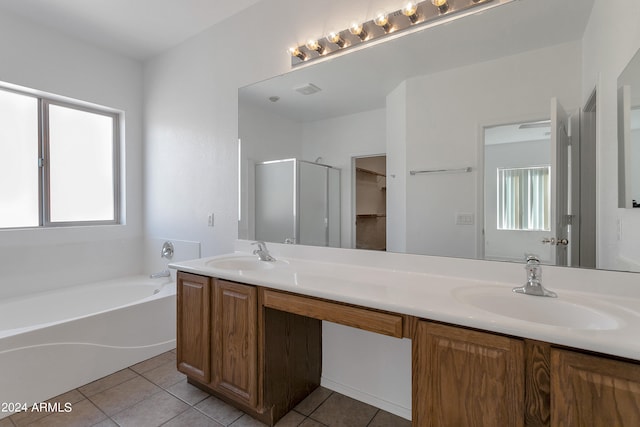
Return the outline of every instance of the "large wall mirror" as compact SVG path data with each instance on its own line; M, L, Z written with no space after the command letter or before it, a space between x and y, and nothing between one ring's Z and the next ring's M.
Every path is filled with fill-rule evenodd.
M579 168L583 156L577 149L595 153L595 136L580 138L580 112L586 105L581 85L583 36L592 13L594 0L526 0L507 3L486 11L307 66L239 90L239 120L241 192L239 238L432 255L522 262L527 254L537 254L548 264L595 267L596 237L595 186L584 179L595 181L595 165ZM591 218L592 223L581 228L575 219L579 215ZM594 203L581 204L580 198Z
M618 131L619 143L618 147L619 157L619 207L624 208L640 208L640 51L638 51L618 78Z

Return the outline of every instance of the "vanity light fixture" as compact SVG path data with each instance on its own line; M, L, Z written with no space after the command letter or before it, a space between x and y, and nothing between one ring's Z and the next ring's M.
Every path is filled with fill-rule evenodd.
M414 1L409 1L402 9L402 14L409 18L409 19L413 25L414 24L418 21L417 6L416 2Z
M449 9L449 7L448 0L431 0L433 5L437 7L438 7L439 11L441 14L446 13Z
M317 39L311 39L305 43L289 49L292 67L353 48L361 47L385 37L394 37L404 31L412 32L428 26L434 26L446 21L450 21L473 13L472 9L477 10L484 10L511 2L516 0L426 0L420 1L404 0L404 6L400 9L389 13L383 12L376 14L373 19L363 22L356 21L347 29L330 33L321 40Z
M346 42L344 38L338 33L332 32L326 37L327 41L328 41L335 44L340 48L344 48L346 44Z
M366 39L368 34L364 28L363 24L354 23L350 26L349 31L350 33L356 36L362 41Z
M301 61L305 61L307 59L307 55L304 52L300 51L298 47L292 47L288 49L288 51L292 57L296 57L300 59Z
M317 40L309 40L305 45L308 49L312 51L316 51L319 55L323 55L325 50L324 49Z
M389 33L392 29L393 28L389 21L388 15L384 13L379 13L374 20L375 24L383 29L385 33Z

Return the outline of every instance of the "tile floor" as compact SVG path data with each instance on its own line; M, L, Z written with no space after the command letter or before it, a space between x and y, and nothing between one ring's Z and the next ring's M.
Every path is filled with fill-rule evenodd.
M119 426L146 427L202 427L259 427L264 425L249 416L187 383L185 376L176 370L175 350L155 357L51 399L50 402L72 403L72 411L67 413L25 412L0 420L0 427L20 427L24 426L39 427L96 427ZM321 387L287 414L276 426L281 427L299 426L304 427L338 426L351 427L410 427L411 422L371 406Z

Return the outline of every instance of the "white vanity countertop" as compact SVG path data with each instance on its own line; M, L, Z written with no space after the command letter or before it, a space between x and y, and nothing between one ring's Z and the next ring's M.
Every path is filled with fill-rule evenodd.
M505 263L359 251L269 244L270 251L277 259L276 263L259 262L244 242L239 240L236 253L169 264L177 270L343 302L521 337L534 339L602 353L640 360L640 278L637 274L593 271L543 266L543 285L559 294L557 299L515 294L510 289L524 284L526 275L522 264Z

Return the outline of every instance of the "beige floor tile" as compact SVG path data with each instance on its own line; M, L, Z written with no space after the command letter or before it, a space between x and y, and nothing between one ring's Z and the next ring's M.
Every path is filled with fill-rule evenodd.
M21 412L11 415L10 419L14 423L16 427L22 427L32 423L48 415L47 413L42 412L38 412L24 411L26 412Z
M112 418L120 427L157 427L168 421L189 409L189 405L183 402L165 391L161 391L129 408L112 416Z
M224 427L223 425L216 422L202 413L192 408L191 408L171 420L165 424L162 425L162 427L186 427L184 426L193 427Z
M411 427L411 421L392 414L385 411L380 410L375 416L371 422L367 427Z
M176 370L175 362L168 362L141 374L143 376L155 384L165 389L187 378L185 375Z
M0 427L14 427L15 425L11 420L9 417L4 417L6 418L0 419Z
M221 424L228 426L242 416L245 414L241 411L212 396L197 404L195 408L216 421Z
M320 406L333 392L330 390L323 387L319 387L315 390L306 398L294 408L298 412L304 415L308 416Z
M136 377L109 389L90 397L90 400L103 411L110 416L136 404L158 392L163 391L159 387L153 384L143 377L137 376Z
M137 374L129 369L125 369L115 373L78 388L81 393L87 397L92 396L131 379L137 376Z
M268 427L263 423L257 420L246 414L244 414L244 415L230 425L230 427Z
M146 372L164 364L168 362L176 362L176 354L171 352L166 352L152 358L148 359L130 367L134 371L138 373Z
M301 423L299 427L326 427L325 425L318 422L312 419L308 418Z
M275 424L275 427L296 427L300 425L304 421L306 417L303 415L295 411L291 411L288 413Z
M86 397L80 393L77 389L75 389L50 399L46 402L54 402L61 403L63 406L65 403L69 403L73 404L85 399Z
M181 381L166 389L170 393L192 406L205 399L210 396L209 394L190 384L189 384L186 379Z
M44 417L51 415L51 413L34 411L29 410L29 411L14 414L11 418L14 424L19 427L25 426L33 423ZM75 389L48 400L47 402L64 404L69 403L74 404L85 399L85 397L76 389Z
M106 415L88 400L86 399L73 404L71 412L63 412L50 414L29 425L31 427L87 427L106 419Z
M118 427L118 426L115 422L108 418L104 420L90 427Z
M343 395L334 393L321 404L309 417L323 424L333 427L366 427L375 415L378 409L374 407Z

